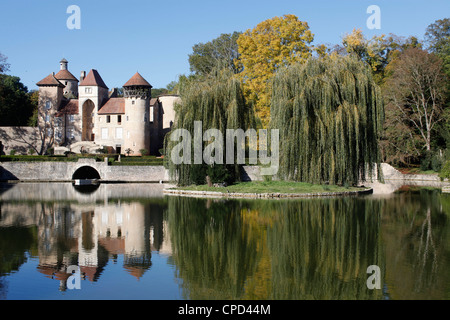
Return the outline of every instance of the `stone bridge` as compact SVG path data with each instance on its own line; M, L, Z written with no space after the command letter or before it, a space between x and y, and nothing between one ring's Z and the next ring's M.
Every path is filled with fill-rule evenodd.
M95 159L79 159L78 162L5 162L1 163L0 172L0 180L5 181L11 180L26 181L40 181L63 182L69 182L75 179L99 179L103 182L168 182L168 171L162 166L114 166L108 165L107 160L104 162L96 162Z

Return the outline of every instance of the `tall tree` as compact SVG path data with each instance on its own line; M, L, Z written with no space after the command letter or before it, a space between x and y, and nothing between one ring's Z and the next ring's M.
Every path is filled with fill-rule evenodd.
M240 34L239 32L235 32L232 34L222 34L217 38L205 43L200 43L193 46L193 52L189 56L190 71L202 75L208 74L215 68L229 68L233 73L237 73L241 70L236 66L235 61L239 56L237 42L236 42Z
M393 61L391 67L392 75L388 78L384 87L384 96L386 104L386 112L396 119L399 125L404 124L406 127L410 127L419 136L422 141L423 150L431 151L432 145L432 134L438 124L442 119L441 115L445 104L445 97L446 79L443 69L441 59L436 55L417 48L410 48L400 55L397 59Z
M270 81L278 70L295 62L303 62L312 56L312 47L310 44L314 38L307 23L299 20L297 16L291 14L281 17L276 17L264 21L260 23L254 28L248 30L241 35L237 41L239 49L240 56L238 60L238 65L244 69L239 75L244 83L245 96L255 103L256 113L261 119L263 126L267 128L270 118Z
M271 127L280 130L280 178L313 183L348 184L355 184L366 178L366 173L372 174L374 168L379 168L380 155L379 157L378 137L381 131L384 114L380 89L375 83L370 68L354 56L342 56L336 55L321 59L312 57L304 64L296 64L277 73L273 80L271 106Z
M430 51L438 54L444 52L448 49L448 45L450 41L450 21L449 17L444 19L436 20L434 23L429 25L426 30L425 36L425 40L428 45Z
M177 114L172 131L171 137L178 129L187 130L192 138L190 146L183 150L183 157L189 157L186 152L190 149L193 155L195 151L195 135L200 134L201 151L208 144L202 140L203 133L209 129L216 129L224 135L223 146L226 146L226 129L241 129L246 130L254 127L254 117L251 106L247 103L244 96L241 82L235 78L229 69L213 70L213 71L203 77L180 77L178 85L181 101L175 108ZM207 164L202 160L202 164L194 164L195 158L191 157L192 162L177 164L171 158L172 149L180 142L167 140L165 153L169 163L170 172L180 185L199 184L204 184L206 176L216 176L218 180L213 182L221 182L229 179L228 183L240 179L240 166L235 160L234 165L225 165L227 155L223 152L223 165ZM194 131L196 121L201 122L202 126L200 133Z

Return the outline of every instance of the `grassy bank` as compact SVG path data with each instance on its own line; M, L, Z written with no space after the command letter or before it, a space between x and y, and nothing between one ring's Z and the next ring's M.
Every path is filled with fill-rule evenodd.
M256 194L271 193L298 194L303 193L323 193L338 192L361 191L363 188L331 185L320 185L298 182L274 181L255 181L251 182L241 182L225 187L209 187L205 185L182 187L176 188L177 190L200 191L219 192L242 193L258 193Z

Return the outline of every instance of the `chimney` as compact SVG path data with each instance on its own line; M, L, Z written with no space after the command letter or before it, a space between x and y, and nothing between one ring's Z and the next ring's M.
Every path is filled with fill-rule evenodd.
M80 80L80 82L82 82L86 76L86 72L85 71L81 71Z

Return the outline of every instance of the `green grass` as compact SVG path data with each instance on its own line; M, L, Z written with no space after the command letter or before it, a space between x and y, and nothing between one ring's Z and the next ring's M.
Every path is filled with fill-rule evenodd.
M196 191L231 192L229 193L255 193L259 194L264 193L282 193L286 194L301 193L319 193L338 192L359 191L363 188L331 185L318 185L300 182L272 181L255 181L253 182L244 182L236 183L227 187L209 187L205 185L182 187L176 188L181 190Z

